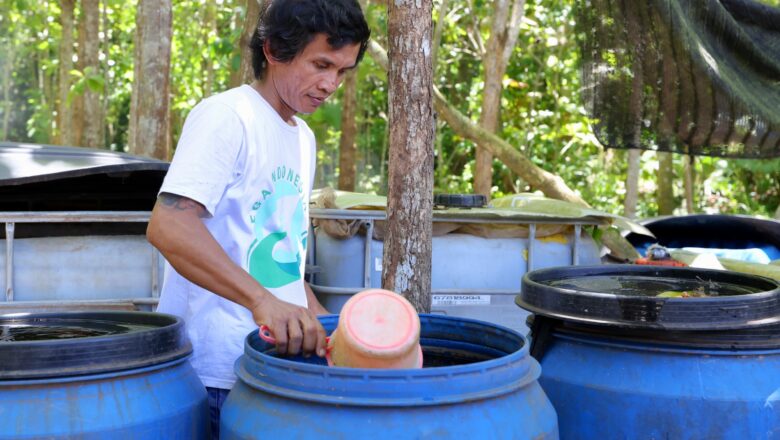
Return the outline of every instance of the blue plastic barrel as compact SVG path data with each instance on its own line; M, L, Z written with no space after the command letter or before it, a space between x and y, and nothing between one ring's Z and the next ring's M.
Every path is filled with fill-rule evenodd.
M750 349L705 348L702 341L682 345L652 340L597 336L585 333L557 332L541 361L543 372L540 383L555 406L560 418L561 438L598 439L766 439L780 437L780 346ZM775 335L780 334L780 328L775 327Z
M588 267L563 267L526 273L517 303L533 312L531 353L541 364L543 371L539 381L558 412L561 437L567 439L767 439L780 437L780 283L771 279L733 272L685 268L620 265L604 265ZM684 293L688 296L666 296L670 292Z
M205 389L187 360L192 350L179 319L168 315L138 312L102 312L96 313L21 314L0 316L0 439L66 439L207 439L209 431L207 396ZM36 340L29 339L30 333L36 333Z
M539 364L530 357L525 338L518 333L502 327L474 320L421 314L421 335L425 364L423 369L376 370L329 367L318 358L282 358L274 356L274 347L262 341L255 331L246 338L244 355L236 362L237 382L221 409L221 439L298 438L345 438L388 439L427 438L558 439L557 417L555 411L537 382L540 372ZM337 316L320 317L325 329L332 332L337 323Z

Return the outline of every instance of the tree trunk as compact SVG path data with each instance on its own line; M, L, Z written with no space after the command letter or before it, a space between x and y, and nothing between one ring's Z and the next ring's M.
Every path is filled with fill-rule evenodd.
M641 144L641 137L643 113L643 65L636 56L632 66L634 71L628 111L631 119L631 130L628 148L628 166L626 182L626 194L624 202L624 215L629 218L636 218L636 214L639 194L640 162L641 152L638 148ZM643 43L640 34L636 32L631 32L628 37L632 47L642 47ZM638 18L634 13L629 13L626 20L633 29L639 29Z
M686 210L688 214L692 214L696 212L694 196L694 176L695 158L691 154L684 157L685 165L685 179L684 183L685 187L685 192Z
M84 60L85 75L95 75L100 73L99 58L99 0L82 0L82 15L84 22L84 47L81 54ZM84 95L84 122L83 145L92 148L103 148L105 143L102 135L103 119L101 113L101 94L90 87L86 87Z
M434 34L432 46L432 71L435 77L438 63L438 52L440 48L445 19L449 11L450 0L442 0L438 13L438 17L436 25L434 29Z
M4 54L2 66L2 84L1 82L3 96L2 98L3 110L2 112L3 116L2 125L0 128L2 131L2 140L10 140L9 132L13 105L11 94L12 89L11 84L11 75L14 69L15 57L15 52L13 47L10 43L9 45L0 46L0 50L3 50Z
M675 207L673 189L674 170L673 169L673 157L671 153L659 152L658 154L659 166L657 174L657 199L659 211L659 215L672 215L674 211Z
M433 90L435 107L439 115L448 123L455 133L477 143L478 147L488 149L509 168L535 189L540 190L548 197L588 206L586 202L566 185L561 178L538 167L513 146L496 135L481 128L447 102L446 98L434 87ZM368 51L378 64L386 69L388 65L387 52L373 40L369 42Z
M78 146L84 146L84 127L85 123L84 106L84 94L77 94L72 101L72 133L73 145ZM76 66L77 70L83 73L85 70L85 63L84 58L86 29L83 8L83 3L81 9L79 16L78 23L78 58Z
M107 116L109 113L109 100L110 92L113 88L112 79L110 75L110 67L106 61L103 65L102 75L103 79L103 88L102 92L104 99L101 100L101 108L100 113L103 121L100 126L101 130L101 138L104 146L109 149L113 146L114 136L113 137L114 129L113 124L109 122ZM111 28L112 24L109 18L107 1L102 1L101 13L102 27L105 30ZM105 34L102 40L102 50L104 54L109 54L112 44L107 32L104 31ZM122 149L125 146L117 146Z
M356 183L356 146L357 124L356 119L357 113L356 109L357 103L356 95L357 91L357 70L352 70L346 76L343 82L343 89L341 123L341 131L339 151L339 166L338 189L346 191L355 191Z
M490 36L487 42L485 51L482 55L485 79L480 126L489 132L497 133L500 126L500 110L503 85L503 79L509 59L518 37L519 27L522 20L525 0L496 0L494 4ZM474 193L485 195L489 199L491 194L493 171L493 155L485 147L477 149L476 154L474 178Z
M134 78L131 102L128 142L131 153L167 160L169 156L169 100L169 81L172 23L172 6L170 0L139 0L136 22L135 57Z
M263 8L264 0L246 0L246 14L242 33L238 43L241 61L238 72L231 76L231 87L235 87L244 84L251 83L254 79L251 51L249 46L252 36L257 25L260 12Z
M432 210L433 200L433 155L435 124L432 97L432 62L431 57L432 25L432 0L397 0L388 3L389 65L389 107L390 143L387 232L384 249L382 287L403 294L419 312L429 312L431 307Z
M627 160L628 164L626 182L626 194L624 200L624 216L632 219L636 218L639 192L638 188L639 184L641 150L633 148L627 150Z
M217 12L216 0L206 0L205 8L204 31L204 37L203 39L204 47L208 48L211 43L212 38L216 38L217 34L217 29L216 18ZM214 61L210 55L205 57L203 61L204 79L203 92L204 90L204 97L210 97L213 93L213 88L215 80ZM209 55L212 52L208 51Z

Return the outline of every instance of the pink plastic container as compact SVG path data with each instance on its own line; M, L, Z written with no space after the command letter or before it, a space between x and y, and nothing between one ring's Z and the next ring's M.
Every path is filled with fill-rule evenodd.
M402 296L390 291L381 289L369 289L353 296L342 308L337 328L329 339L328 361L330 365L358 368L383 368L387 369L422 368L422 351L419 343L420 329L419 317L413 306Z

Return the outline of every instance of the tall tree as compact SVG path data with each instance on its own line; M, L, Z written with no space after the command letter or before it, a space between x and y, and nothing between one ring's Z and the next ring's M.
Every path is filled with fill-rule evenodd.
M673 188L674 177L673 160L672 153L660 152L658 154L657 187L657 199L659 215L672 215L674 211L675 207Z
M84 75L89 78L100 74L99 55L100 42L99 29L99 0L82 0L82 17L84 24L83 48L80 55L83 59ZM84 127L82 143L85 147L99 148L104 147L103 130L103 119L101 113L101 100L100 88L88 86L85 88L84 99Z
M639 194L639 185L640 163L641 150L633 148L628 150L627 157L626 194L624 200L624 216L632 219L636 217Z
M388 227L384 249L382 284L385 288L401 293L421 312L429 312L431 304L432 211L433 199L433 152L435 127L433 103L431 46L432 36L432 0L396 0L388 3L389 67L389 141L390 147L388 197Z
M217 35L217 9L216 0L206 0L205 9L203 43L205 48L209 48ZM211 55L212 51L208 50L208 55L204 57L203 61L204 81L204 98L213 95L214 78L215 74L214 69L214 61Z
M357 150L356 146L357 124L356 118L357 114L357 100L356 96L357 90L357 71L353 69L346 76L343 82L342 88L343 90L341 116L341 131L339 149L339 164L338 189L346 191L355 191L356 183L356 156Z
M516 173L534 188L541 191L548 197L568 201L585 206L589 206L579 195L570 189L560 177L537 166L513 146L493 133L486 131L460 112L434 87L434 104L439 116L459 135L477 143L478 147L488 149L509 168ZM368 51L378 64L384 68L388 68L388 54L376 41L369 41Z
M131 101L128 142L130 152L160 159L168 159L170 149L168 132L170 124L169 113L169 81L172 23L172 6L170 0L139 0L136 23L134 80Z
M72 104L72 133L73 145L79 146L83 146L85 120L84 105L84 96L82 92L73 97ZM85 49L86 31L83 4L79 13L77 28L77 48L78 46L76 69L83 74L85 70L84 47Z
M495 0L493 4L493 11L490 34L482 56L485 77L482 106L479 123L481 127L490 132L497 133L500 126L500 116L501 98L503 87L503 78L511 55L517 41L520 26L524 13L525 0ZM493 173L493 155L487 148L477 148L475 166L473 192L490 197Z
M58 94L59 98L57 114L57 124L58 130L57 143L64 145L74 145L71 107L68 97L71 85L71 71L73 68L73 45L74 41L73 34L74 18L75 0L60 0L61 15L60 20L62 32L59 49L59 79Z
M9 135L10 129L11 116L13 105L11 94L12 89L11 85L12 75L14 67L15 53L13 45L4 45L0 47L3 51L1 67L2 67L2 81L0 84L2 87L2 101L3 107L2 112L3 116L2 121L2 125L0 128L4 140L10 139Z
M252 82L254 79L254 75L251 62L251 52L249 45L257 24L260 12L263 9L265 0L246 0L245 9L246 13L243 26L243 30L238 43L240 54L240 65L239 69L235 74L231 76L231 87L233 87Z
M686 207L686 211L688 214L692 214L696 212L694 194L694 176L695 158L691 155L686 155L684 158L684 184Z

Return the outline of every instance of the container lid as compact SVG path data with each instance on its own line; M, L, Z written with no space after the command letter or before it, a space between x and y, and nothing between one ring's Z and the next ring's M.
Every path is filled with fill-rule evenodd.
M483 207L487 205L487 196L480 194L434 194L434 205L437 206L449 207L472 208Z
M634 328L657 328L671 330L703 330L751 328L780 323L780 283L767 278L727 271L649 266L619 265L601 265L597 266L574 266L545 269L529 272L523 277L521 294L517 296L516 302L519 306L536 314L574 322Z
M402 296L390 291L381 289L369 289L355 295L346 303L342 309L339 321L339 337L344 339L345 346L359 354L365 356L390 359L409 354L416 354L419 340L420 328L419 318L413 306Z
M0 381L88 375L141 368L163 363L186 357L193 351L184 331L183 321L174 316L148 312L65 312L61 313L21 313L0 315Z

